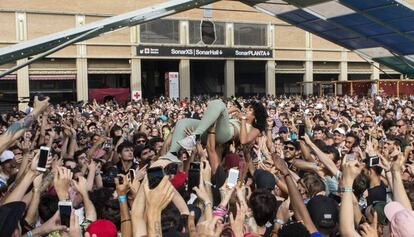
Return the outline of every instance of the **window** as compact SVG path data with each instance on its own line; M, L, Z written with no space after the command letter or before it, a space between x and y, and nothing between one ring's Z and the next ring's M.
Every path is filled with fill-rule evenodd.
M235 45L256 46L266 46L267 44L267 25L261 24L239 23L234 23L234 43Z
M192 44L197 44L201 43L201 32L200 27L201 21L189 21L189 43ZM225 23L221 22L214 22L216 35L216 40L213 45L225 45L225 34L226 36L225 27Z
M153 21L140 25L140 39L142 43L171 43L176 44L180 43L179 38L179 20L173 20L161 19Z

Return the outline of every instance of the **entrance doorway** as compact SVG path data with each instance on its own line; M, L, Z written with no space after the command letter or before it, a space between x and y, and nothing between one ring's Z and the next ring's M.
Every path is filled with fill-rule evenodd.
M166 72L179 72L179 60L150 60L144 59L146 60L141 60L142 80L142 96L145 98L152 99L159 96L164 95L165 89L164 81Z

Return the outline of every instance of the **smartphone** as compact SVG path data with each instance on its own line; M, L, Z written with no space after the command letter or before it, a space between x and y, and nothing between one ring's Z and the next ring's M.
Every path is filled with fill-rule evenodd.
M176 175L178 171L178 164L176 163L171 163L167 165L164 169L165 174L168 175Z
M227 185L231 188L235 187L237 184L237 183L239 176L239 170L235 169L230 169L229 172L227 181Z
M194 192L193 189L194 187L198 187L200 182L200 170L198 169L190 169L188 173L188 192Z
M151 159L148 159L140 161L138 167L139 165L139 169L141 169L146 165L147 165L147 169L148 169L151 161Z
M299 124L298 127L298 139L302 139L303 136L305 136L305 125L303 124Z
M134 169L130 169L129 172L129 177L130 181L133 181L135 177L135 170Z
M354 154L350 153L348 154L346 154L346 159L347 161L351 161L355 160L355 158Z
M159 184L163 178L164 176L164 172L162 167L152 167L154 168L149 168L147 171L147 175L149 184L149 188L152 189L156 188Z
M370 167L379 166L380 162L379 159L379 157L371 157L369 161L369 165Z
M46 170L46 166L48 157L50 152L50 148L45 146L41 146L40 148L40 152L39 157L38 164L36 169L41 172L45 172Z
M200 134L196 134L195 136L195 140L198 144L201 140L201 135Z
M69 227L70 227L70 220L72 209L72 202L70 201L59 201L58 205L59 209L60 218L61 224L66 226Z
M381 149L384 148L384 142L385 144L384 139L380 139L379 142L379 146Z
M190 165L190 170L200 170L200 163L198 162L191 162Z

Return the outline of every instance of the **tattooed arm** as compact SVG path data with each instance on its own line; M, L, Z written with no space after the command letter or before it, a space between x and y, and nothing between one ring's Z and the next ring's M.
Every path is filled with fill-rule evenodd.
M38 100L37 95L34 100L34 106L33 111L24 118L10 125L6 132L2 135L0 137L0 153L2 153L8 147L16 140L21 136L23 135L25 130L28 129L37 118L39 114L40 114L48 107L49 103L48 104L49 98L44 99L46 100L40 101Z

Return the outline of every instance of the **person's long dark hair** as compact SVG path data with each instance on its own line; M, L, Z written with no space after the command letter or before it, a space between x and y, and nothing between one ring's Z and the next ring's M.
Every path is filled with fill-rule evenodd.
M260 130L260 132L266 131L265 130L267 125L267 121L266 120L268 116L266 109L263 105L262 103L256 101L252 101L248 104L253 108L254 112L255 119L253 122L252 126Z

